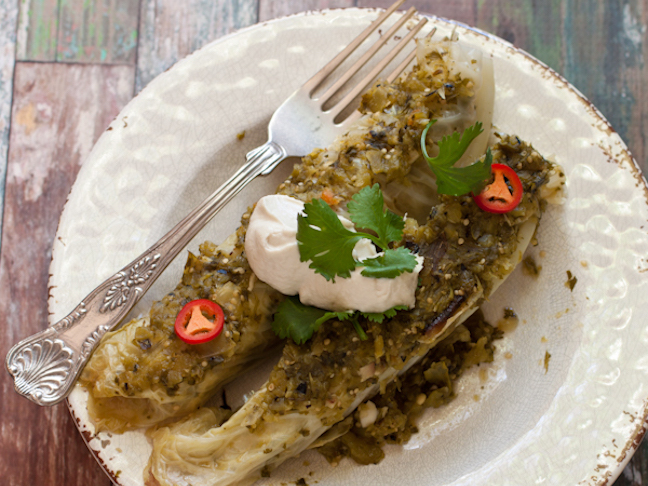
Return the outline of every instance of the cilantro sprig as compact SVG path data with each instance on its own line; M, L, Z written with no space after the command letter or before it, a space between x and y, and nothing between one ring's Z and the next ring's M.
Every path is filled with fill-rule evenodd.
M429 157L426 146L426 137L430 127L436 122L433 118L422 132L421 141L421 148L424 157L437 179L438 193L456 196L467 194L471 192L476 194L480 192L483 184L491 175L492 156L488 148L484 161L478 161L466 167L454 167L455 163L460 159L474 139L483 131L481 122L477 122L463 131L463 135L456 131L452 135L443 137L438 143L439 153L436 157Z
M371 187L365 187L351 199L347 207L351 220L357 228L373 231L373 233L359 231L355 232L346 228L332 209L322 199L316 199L304 205L304 216L298 214L298 225L297 238L301 261L311 261L309 267L329 280L335 281L335 277L349 278L356 266L364 266L362 276L377 278L394 278L405 272L412 273L417 263L414 255L405 248L390 249L388 245L402 238L404 220L397 215L384 209L384 199L378 183ZM357 242L366 237L383 250L384 254L361 262L354 259L352 253Z
M328 320L335 319L342 321L350 321L353 325L361 340L369 339L359 322L360 316L377 323L382 323L384 319L394 317L398 310L405 310L408 306L395 306L382 313L366 313L357 311L351 312L333 312L302 304L296 295L285 299L278 307L273 319L272 330L281 338L290 338L297 344L302 344L310 339L315 332Z

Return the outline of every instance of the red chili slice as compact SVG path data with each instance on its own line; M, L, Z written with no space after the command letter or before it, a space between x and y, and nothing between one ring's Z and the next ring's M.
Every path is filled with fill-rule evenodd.
M222 332L224 321L224 315L222 309L218 304L206 299L199 299L187 303L178 314L175 323L175 331L179 338L189 344L199 344L207 342L215 338Z
M518 205L522 198L523 192L523 186L518 176L514 170L508 166L503 164L491 164L491 171L494 177L494 181L485 187L480 194L473 197L478 207L485 211L498 214L506 213L514 209Z

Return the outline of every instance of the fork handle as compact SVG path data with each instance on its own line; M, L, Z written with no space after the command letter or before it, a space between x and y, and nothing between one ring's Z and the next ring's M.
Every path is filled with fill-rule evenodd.
M168 265L210 219L250 182L257 176L269 174L288 154L278 143L269 142L249 152L246 156L247 161L234 175L150 248L101 284L82 300L69 315L46 329L23 340L10 349L6 359L6 367L14 379L14 386L17 392L37 404L50 406L62 401L69 393L90 356L103 336L118 325L154 282Z

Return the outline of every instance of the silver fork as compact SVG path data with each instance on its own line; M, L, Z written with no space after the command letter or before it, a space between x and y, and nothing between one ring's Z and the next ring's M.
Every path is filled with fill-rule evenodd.
M247 161L234 175L150 248L95 289L67 316L46 329L20 342L9 351L5 365L13 377L16 391L39 405L53 405L64 399L69 393L90 356L105 333L117 327L123 319L173 259L189 242L205 224L256 176L269 174L281 161L290 156L303 156L315 148L328 145L360 115L357 111L338 123L334 122L358 95L369 85L412 39L426 23L426 18L421 19L375 67L330 109L324 112L323 107L360 69L416 12L412 7L321 96L313 97L313 93L333 71L406 0L400 0L385 11L350 44L282 104L274 113L268 126L269 140L265 144L249 152L246 156ZM403 62L387 76L388 81L395 80L416 55L413 50Z

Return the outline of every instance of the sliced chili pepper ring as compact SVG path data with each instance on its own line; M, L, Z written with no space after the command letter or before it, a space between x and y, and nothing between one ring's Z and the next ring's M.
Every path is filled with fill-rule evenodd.
M473 197L478 207L485 211L498 214L509 212L517 207L522 198L523 192L523 186L518 176L514 170L505 164L491 164L491 171L494 177L494 181L485 187L480 194Z
M220 306L214 302L206 299L199 299L190 302L184 306L178 314L175 323L175 331L179 338L189 344L199 344L207 342L215 338L222 332L224 321L224 315ZM204 314L208 314L206 318Z

